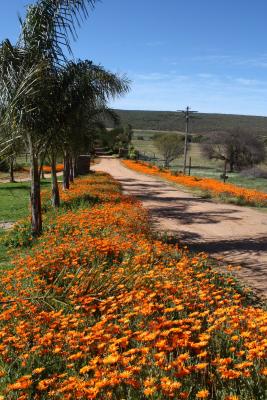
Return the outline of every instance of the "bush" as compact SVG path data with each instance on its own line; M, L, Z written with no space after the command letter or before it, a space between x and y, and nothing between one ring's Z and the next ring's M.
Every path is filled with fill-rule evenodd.
M164 168L169 167L170 163L181 154L182 154L183 150L183 146L184 146L182 137L179 135L172 133L168 133L170 134L165 134L155 135L154 138L153 142L155 147L156 147L163 158L164 162Z
M30 221L28 219L24 219L24 220L17 222L13 228L6 236L4 242L5 245L11 249L13 249L19 247L28 247L32 246L33 242L33 238L32 234Z
M128 158L132 160L137 160L139 155L138 149L137 151L133 146L131 146L128 151Z
M203 143L205 141L205 137L204 136L200 134L201 135L193 135L192 138L191 142L194 143Z

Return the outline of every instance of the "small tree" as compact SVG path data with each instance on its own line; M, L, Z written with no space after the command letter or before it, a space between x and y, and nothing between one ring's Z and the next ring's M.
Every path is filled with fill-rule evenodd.
M124 126L124 135L125 135L127 139L127 143L128 147L129 147L132 140L133 134L133 130L131 124L128 124Z
M104 131L100 132L99 139L103 146L106 147L110 148L113 152L118 153L121 148L125 149L130 147L131 140L133 131L132 130L131 125L127 124L129 125L122 126L120 125L109 131Z
M180 135L169 133L171 134L164 134L156 135L154 138L154 144L155 146L163 157L164 161L164 167L169 167L170 163L180 155L183 153L183 137Z
M253 166L265 160L265 147L263 142L249 131L237 127L228 131L218 131L210 134L207 141L202 144L202 151L205 156L210 159L222 160L229 165L229 171L240 170L245 167L249 166Z

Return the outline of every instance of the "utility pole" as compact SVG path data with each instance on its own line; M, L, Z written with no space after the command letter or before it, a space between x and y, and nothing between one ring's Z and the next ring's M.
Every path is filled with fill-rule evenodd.
M188 145L188 141L189 125L189 121L192 113L197 113L197 111L190 110L190 107L188 106L187 105L186 110L178 110L178 112L182 112L184 115L186 123L185 137L184 144L184 157L183 172L184 176L186 173L187 159Z
M192 160L190 155L189 162L188 174L190 177L191 173L191 170Z

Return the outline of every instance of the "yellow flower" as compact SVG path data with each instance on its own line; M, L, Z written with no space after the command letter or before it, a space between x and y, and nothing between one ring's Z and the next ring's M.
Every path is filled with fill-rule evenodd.
M143 393L147 396L149 396L156 392L157 388L155 386L153 387L148 387L144 389Z
M113 364L117 363L118 359L119 361L120 356L117 354L112 354L108 356L103 359L103 364Z
M90 366L87 365L83 367L78 371L82 374L85 374L86 373L92 369Z
M205 389L203 390L201 390L197 392L196 397L199 399L204 399L208 397L209 393L209 391Z
M208 363L198 363L200 364L196 364L195 367L197 370L201 370L206 368L208 365Z
M43 367L39 367L41 368L37 368L32 371L32 374L39 374L46 369Z

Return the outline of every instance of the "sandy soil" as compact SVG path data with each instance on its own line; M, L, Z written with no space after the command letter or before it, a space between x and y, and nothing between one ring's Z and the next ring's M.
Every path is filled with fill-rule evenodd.
M22 182L30 182L31 179L29 173L25 173L25 172L23 173L15 173L15 182L21 183ZM10 183L9 177L7 175L5 176L1 176L0 179L0 183ZM49 173L45 173L44 176L46 178L51 178L51 174ZM63 176L63 172L58 172L57 175L58 177Z
M134 195L141 200L145 207L149 209L153 226L158 230L167 232L189 245L190 249L197 252L202 251L208 252L213 257L224 260L228 263L241 266L241 270L233 272L242 282L251 287L261 297L267 299L267 213L249 208L219 203L197 197L153 176L144 175L128 169L123 166L118 159L103 157L99 164L94 165L93 169L108 172L121 183L125 192Z
M25 172L15 172L14 177L16 182L25 182L30 180L30 178L29 173ZM0 176L0 183L8 183L10 182L9 175L4 173L1 173Z
M2 229L7 230L12 228L15 224L14 222L0 222L0 229Z

